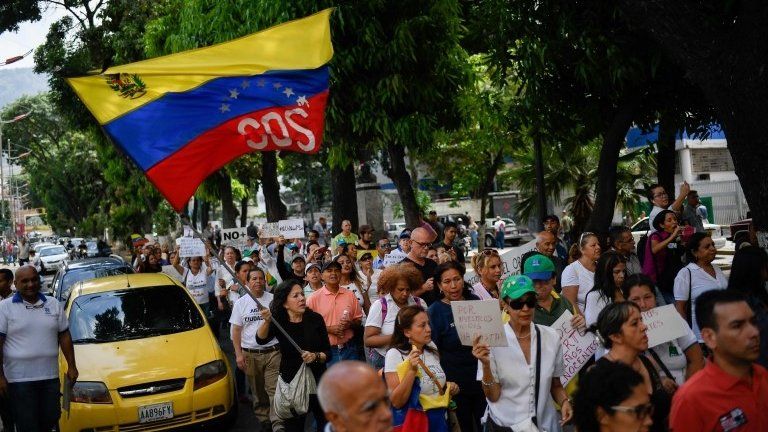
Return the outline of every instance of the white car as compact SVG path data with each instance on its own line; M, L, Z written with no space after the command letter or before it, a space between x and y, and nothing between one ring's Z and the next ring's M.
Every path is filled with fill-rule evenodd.
M35 253L39 254L40 250L47 247L56 246L56 244L47 242L37 242L33 247Z
M69 255L67 252L65 247L60 245L52 245L52 246L41 248L38 254L36 261L38 264L40 273L44 274L48 272L54 272L62 266L65 260L69 259Z
M712 238L716 249L722 249L726 244L726 239L723 235L721 227L715 224L705 223L703 225L705 230ZM647 217L638 221L630 228L636 244L639 242L641 236L647 233L650 227L648 218Z

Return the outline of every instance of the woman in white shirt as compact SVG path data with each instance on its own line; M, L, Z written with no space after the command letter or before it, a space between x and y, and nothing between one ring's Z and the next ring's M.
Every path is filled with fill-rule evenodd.
M195 301L201 308L207 317L211 319L211 310L209 302L209 289L208 278L213 272L208 255L205 258L198 256L188 258L188 268L185 268L178 264L174 266L178 272L182 274L182 283L187 289Z
M562 421L567 422L572 418L573 410L560 380L564 372L562 349L557 333L550 327L535 325L533 319L537 300L531 279L525 276L510 276L505 280L501 290L501 297L504 308L511 318L508 324L504 326L508 346L491 348L477 337L473 345L473 354L479 361L477 378L481 383L488 403L487 430L497 430L501 427L516 430L532 430L532 425L549 432L561 431L561 422L554 405L555 400L561 407Z
M678 272L674 282L675 307L684 319L689 322L699 343L703 343L699 327L696 322L695 309L696 298L705 292L715 289L726 289L728 285L728 280L719 267L712 265L717 252L711 237L704 233L693 233L686 246L686 254L689 264ZM689 308L691 312L689 317Z
M692 330L688 327L685 335L677 339L652 347L647 351L660 367L665 375L669 373L679 387L696 372L704 368L704 358L700 347ZM639 307L642 313L657 307L657 298L652 280L643 274L637 274L628 277L622 288L625 298Z
M376 369L384 368L384 359L391 341L397 315L401 308L410 305L418 305L426 309L426 304L419 298L412 295L414 291L420 288L422 284L422 278L420 273L414 266L406 264L396 264L383 269L379 278L379 288L382 294L377 301L372 302L365 324L364 341L367 351L368 362Z
M379 296L378 291L378 282L382 270L376 269L373 268L373 255L369 252L365 252L360 257L358 261L359 268L358 273L358 279L362 281L363 286L367 292L371 304L378 300Z
M499 291L498 286L502 273L502 264L500 256L497 250L493 249L485 249L472 257L471 263L480 280L472 286L471 291L482 300L486 300L499 298Z
M393 408L393 426L400 426L404 420L406 412L409 408L425 409L430 425L430 430L447 430L447 411L448 399L440 397L448 391L452 397L460 390L455 383L446 381L445 374L440 364L438 351L431 339L431 332L427 312L420 306L412 305L402 308L398 313L390 347L386 355L384 370L386 383L390 393L390 401ZM418 384L419 394L412 393ZM431 407L425 406L427 401L432 401ZM443 406L438 402L444 400Z
M622 293L621 288L625 278L626 266L624 257L615 251L609 251L602 254L598 260L596 266L595 280L593 288L587 293L585 300L584 318L587 326L597 323L598 314L610 303L624 301L624 297ZM595 358L598 359L604 355L607 351L600 345L595 354Z
M594 233L586 232L581 235L578 245L578 259L571 263L564 269L561 277L562 295L566 297L573 305L578 305L579 311L584 311L586 295L592 288L594 284L596 262L600 255L601 251L600 245L597 237Z

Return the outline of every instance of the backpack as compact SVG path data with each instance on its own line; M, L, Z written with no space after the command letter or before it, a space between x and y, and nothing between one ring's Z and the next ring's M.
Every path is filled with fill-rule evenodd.
M382 327L383 325L387 315L388 307L387 302L385 297L380 297L379 300L381 302L382 318ZM414 299L417 305L425 309L426 311L426 306L421 298L416 296L412 296Z

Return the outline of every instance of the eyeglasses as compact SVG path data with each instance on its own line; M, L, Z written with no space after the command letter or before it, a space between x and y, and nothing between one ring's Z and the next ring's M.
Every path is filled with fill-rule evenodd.
M661 192L653 195L654 198L659 197L667 196L669 195L665 192Z
M431 246L431 242L420 242L413 239L411 239L412 243L414 243L422 247L429 247Z
M378 246L383 249L390 249L390 247L389 243L380 243Z
M647 403L648 404L643 404L632 407L622 406L612 406L611 408L612 410L626 413L633 413L637 419L643 419L653 414L655 408L653 404Z
M514 310L521 310L525 306L531 309L535 308L537 304L537 300L535 296L526 296L528 297L512 300L508 303L510 307Z

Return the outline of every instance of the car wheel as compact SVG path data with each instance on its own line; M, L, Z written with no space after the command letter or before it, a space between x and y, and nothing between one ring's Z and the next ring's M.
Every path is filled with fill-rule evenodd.
M496 247L495 246L495 240L493 236L487 235L486 234L485 241L485 247L490 248Z

